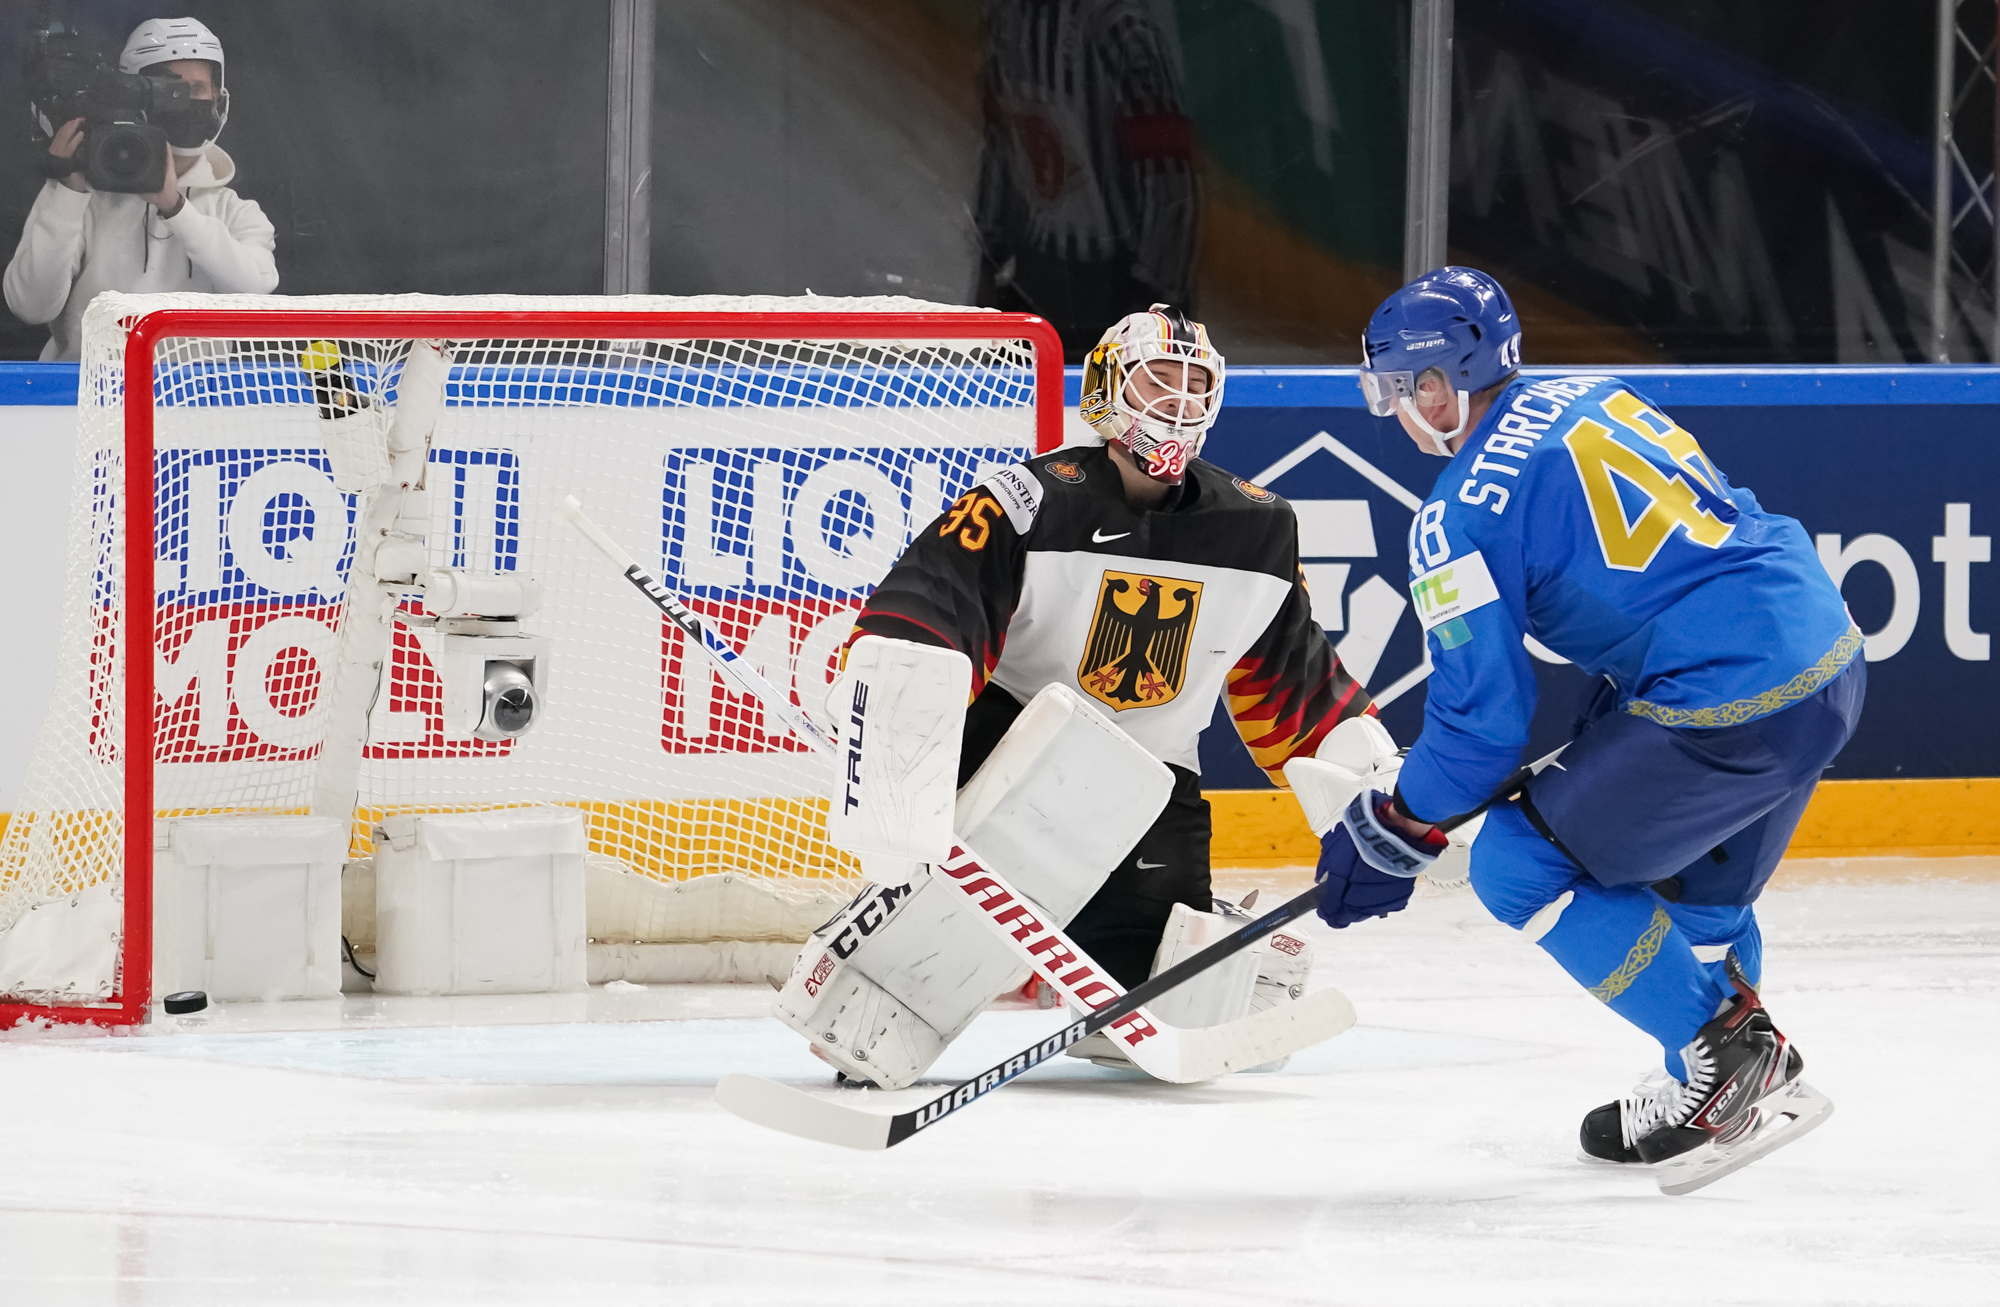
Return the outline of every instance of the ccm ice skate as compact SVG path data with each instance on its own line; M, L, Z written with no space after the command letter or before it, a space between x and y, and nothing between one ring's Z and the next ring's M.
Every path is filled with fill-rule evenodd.
M1722 1012L1702 1027L1681 1054L1689 1076L1685 1083L1662 1073L1646 1080L1620 1100L1597 1108L1583 1119L1580 1141L1586 1160L1657 1167L1660 1190L1675 1195L1697 1190L1800 1137L1831 1115L1832 1102L1799 1080L1804 1059L1776 1027L1731 954L1726 965L1737 995Z

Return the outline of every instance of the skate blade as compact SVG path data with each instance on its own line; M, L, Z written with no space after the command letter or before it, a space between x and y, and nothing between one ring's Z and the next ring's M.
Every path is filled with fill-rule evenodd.
M1678 1196L1696 1191L1789 1144L1823 1123L1833 1113L1832 1101L1802 1082L1797 1082L1757 1103L1760 1120L1755 1132L1739 1143L1720 1147L1710 1144L1657 1165L1659 1189L1664 1194Z

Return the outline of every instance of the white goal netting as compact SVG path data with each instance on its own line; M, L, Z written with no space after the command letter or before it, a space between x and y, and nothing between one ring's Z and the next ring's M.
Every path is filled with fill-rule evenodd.
M454 334L418 525L429 568L480 578L533 577L542 599L518 629L545 642L541 713L525 736L494 742L451 730L423 591L404 594L391 648L352 780L353 859L367 857L372 826L386 813L556 803L585 813L592 852L664 885L728 872L731 885L838 887L854 868L823 843L822 765L738 693L582 541L550 522L555 504L569 494L770 679L816 713L859 604L913 535L988 470L1036 452L1036 348L1024 338L862 340L842 333L872 315L948 308L904 299L101 296L87 311L58 681L20 806L0 840L0 942L34 905L123 889L127 824L180 814L323 811L339 700L355 558L370 493L342 490L329 457L329 398L348 424L390 424L411 342L356 334L341 315L359 312L778 312L826 314L823 338L607 339L578 322L529 340ZM164 339L154 353L150 467L127 462L126 336L132 321L164 307L325 314L307 333ZM153 709L128 754L127 669L133 656L151 660ZM141 495L152 505L151 573L127 576L128 505ZM153 647L128 651L123 634L129 584L152 586ZM680 942L731 937L731 912L709 897ZM152 811L132 811L125 784L134 767L152 768ZM103 1000L102 985L19 993L13 999Z

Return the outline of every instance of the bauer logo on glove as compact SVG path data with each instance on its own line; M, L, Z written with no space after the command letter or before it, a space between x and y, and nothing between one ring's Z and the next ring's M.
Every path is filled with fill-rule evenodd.
M1392 803L1390 796L1371 790L1357 795L1349 804L1343 818L1361 858L1372 867L1389 875L1412 878L1432 867L1448 842L1441 832L1431 830L1420 845L1414 845L1382 816Z
M1392 802L1381 790L1364 790L1351 801L1341 821L1326 833L1315 877L1322 889L1317 914L1336 930L1368 918L1384 916L1403 909L1410 900L1418 874L1433 865L1449 841L1433 828L1419 846L1413 846L1382 816Z

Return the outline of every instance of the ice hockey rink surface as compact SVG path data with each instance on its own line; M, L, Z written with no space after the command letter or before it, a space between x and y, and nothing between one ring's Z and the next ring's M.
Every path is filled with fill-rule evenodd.
M2000 859L1789 863L1764 899L1767 1000L1837 1112L1817 1133L1698 1194L1667 1199L1646 1175L1576 1161L1577 1119L1645 1071L1649 1044L1459 891L1422 894L1404 914L1336 934L1318 926L1317 984L1343 987L1360 1010L1358 1027L1273 1073L1176 1088L1075 1062L1043 1069L889 1153L850 1153L763 1131L714 1107L709 1089L730 1070L827 1087L831 1076L765 1010L769 992L751 987L626 989L558 1000L438 1000L433 1007L238 1005L191 1029L124 1038L56 1031L0 1035L0 1101L10 1136L0 1155L0 1304L344 1303L1115 1304L1992 1304L2000 1301L2000 1118L1989 1097L2000 1082ZM975 1071L1059 1024L1055 1012L990 1012L933 1069L929 1085ZM915 1090L856 1099L904 1107L929 1090Z

